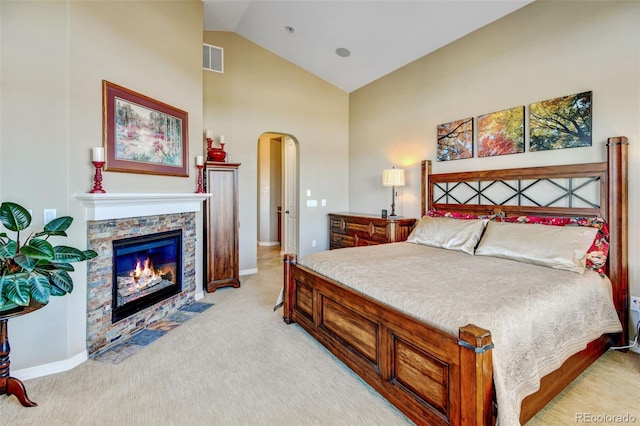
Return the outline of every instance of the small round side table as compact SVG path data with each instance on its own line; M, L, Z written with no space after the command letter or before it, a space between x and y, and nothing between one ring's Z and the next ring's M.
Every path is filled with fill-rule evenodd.
M8 319L30 313L41 308L46 305L32 301L28 306L21 306L8 310L0 311L0 395L4 394L16 396L20 403L25 407L32 407L38 405L28 398L24 385L19 379L10 376L10 357L9 359L10 348L7 330L7 325Z

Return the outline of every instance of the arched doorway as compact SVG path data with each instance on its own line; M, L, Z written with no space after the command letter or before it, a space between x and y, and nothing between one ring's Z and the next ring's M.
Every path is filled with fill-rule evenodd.
M260 246L271 246L280 245L282 253L298 253L298 220L299 202L298 143L294 136L285 133L271 132L265 132L258 138L258 198L257 202L258 208L257 241Z

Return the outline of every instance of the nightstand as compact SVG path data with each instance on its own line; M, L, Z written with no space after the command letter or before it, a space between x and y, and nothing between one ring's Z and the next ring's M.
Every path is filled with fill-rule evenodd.
M415 226L416 218L393 217L391 218L383 218L373 215L353 213L329 213L329 235L330 249L380 244L405 241Z

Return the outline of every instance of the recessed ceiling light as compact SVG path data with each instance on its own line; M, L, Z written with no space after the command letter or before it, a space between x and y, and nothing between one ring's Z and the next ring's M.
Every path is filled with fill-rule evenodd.
M294 28L291 26L285 26L285 31L289 33L289 34L293 34L295 32L295 28Z
M341 57L349 57L351 53L348 49L341 47L336 49L336 54Z

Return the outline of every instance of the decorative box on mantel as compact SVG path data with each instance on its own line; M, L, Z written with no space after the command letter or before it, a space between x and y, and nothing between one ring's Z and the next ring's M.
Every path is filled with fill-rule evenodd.
M99 256L88 263L87 290L87 346L90 358L117 344L124 341L140 330L202 297L202 292L196 289L196 213L202 209L202 202L211 195L204 193L112 193L98 194L85 193L73 195L84 204L87 223L87 247L96 251ZM149 303L141 303L123 315L115 316L116 294L121 298L120 275L114 280L116 252L115 246L138 237L160 235L177 232L181 234L181 273L173 274L180 278L178 290L163 297L153 298ZM150 278L151 286L141 291L150 292L159 286L154 278ZM167 276L160 274L162 282ZM130 294L128 287L125 294ZM116 280L119 286L113 285Z

